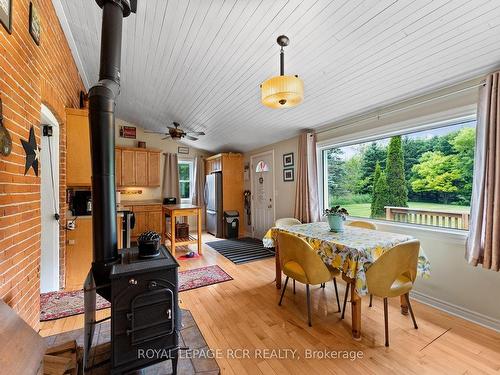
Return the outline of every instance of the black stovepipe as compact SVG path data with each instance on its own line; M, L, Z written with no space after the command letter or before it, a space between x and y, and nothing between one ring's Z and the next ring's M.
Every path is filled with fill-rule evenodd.
M131 5L129 0L96 0L97 4L103 9L99 82L89 90L89 114L92 168L93 263L92 270L100 294L109 299L107 290L98 287L109 283L110 266L119 260L117 246L116 204L115 185L115 101L120 91L120 68L123 18L128 16L135 8L135 3Z

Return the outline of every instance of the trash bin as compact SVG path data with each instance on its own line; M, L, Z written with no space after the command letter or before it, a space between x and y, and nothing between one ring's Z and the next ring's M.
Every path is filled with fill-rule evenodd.
M237 211L224 211L225 227L225 238L238 238L239 226L239 212Z

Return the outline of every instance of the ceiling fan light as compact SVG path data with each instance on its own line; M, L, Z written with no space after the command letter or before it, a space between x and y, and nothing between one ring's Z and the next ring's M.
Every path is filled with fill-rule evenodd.
M293 107L301 103L304 97L304 86L303 82L299 77L295 76L279 75L271 78L262 83L261 88L261 98L262 104L270 108L288 108Z

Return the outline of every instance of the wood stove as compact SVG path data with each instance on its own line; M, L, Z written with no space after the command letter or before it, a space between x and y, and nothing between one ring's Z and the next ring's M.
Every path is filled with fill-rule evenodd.
M143 259L139 257L137 248L124 249L121 254L122 262L113 266L110 276L111 282L111 345L111 361L112 373L120 373L134 369L145 367L169 358L173 361L172 366L175 372L177 363L178 341L178 334L180 327L180 311L178 305L178 264L172 255L162 246L159 254L156 258Z
M84 284L85 320L84 364L87 369L95 326L103 321L96 321L96 293L111 302L111 374L117 374L143 368L169 358L173 360L173 372L176 373L177 363L179 319L177 273L178 264L169 252L162 246L159 256L147 259L139 259L137 248L117 249L115 162L115 107L120 88L121 48L123 19L136 12L137 0L96 0L97 4L103 9L101 39L99 82L89 90L89 114L92 166L93 263Z

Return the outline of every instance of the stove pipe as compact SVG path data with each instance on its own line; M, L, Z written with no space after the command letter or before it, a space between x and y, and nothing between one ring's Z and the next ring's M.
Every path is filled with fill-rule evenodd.
M92 200L93 222L93 259L92 270L99 294L106 298L109 298L105 290L98 287L109 283L109 277L110 267L119 260L117 248L116 202L115 187L115 101L120 91L120 65L121 59L122 25L123 18L128 16L131 12L135 12L136 0L96 0L97 4L103 9L99 82L89 90L89 111L90 133L92 164Z

